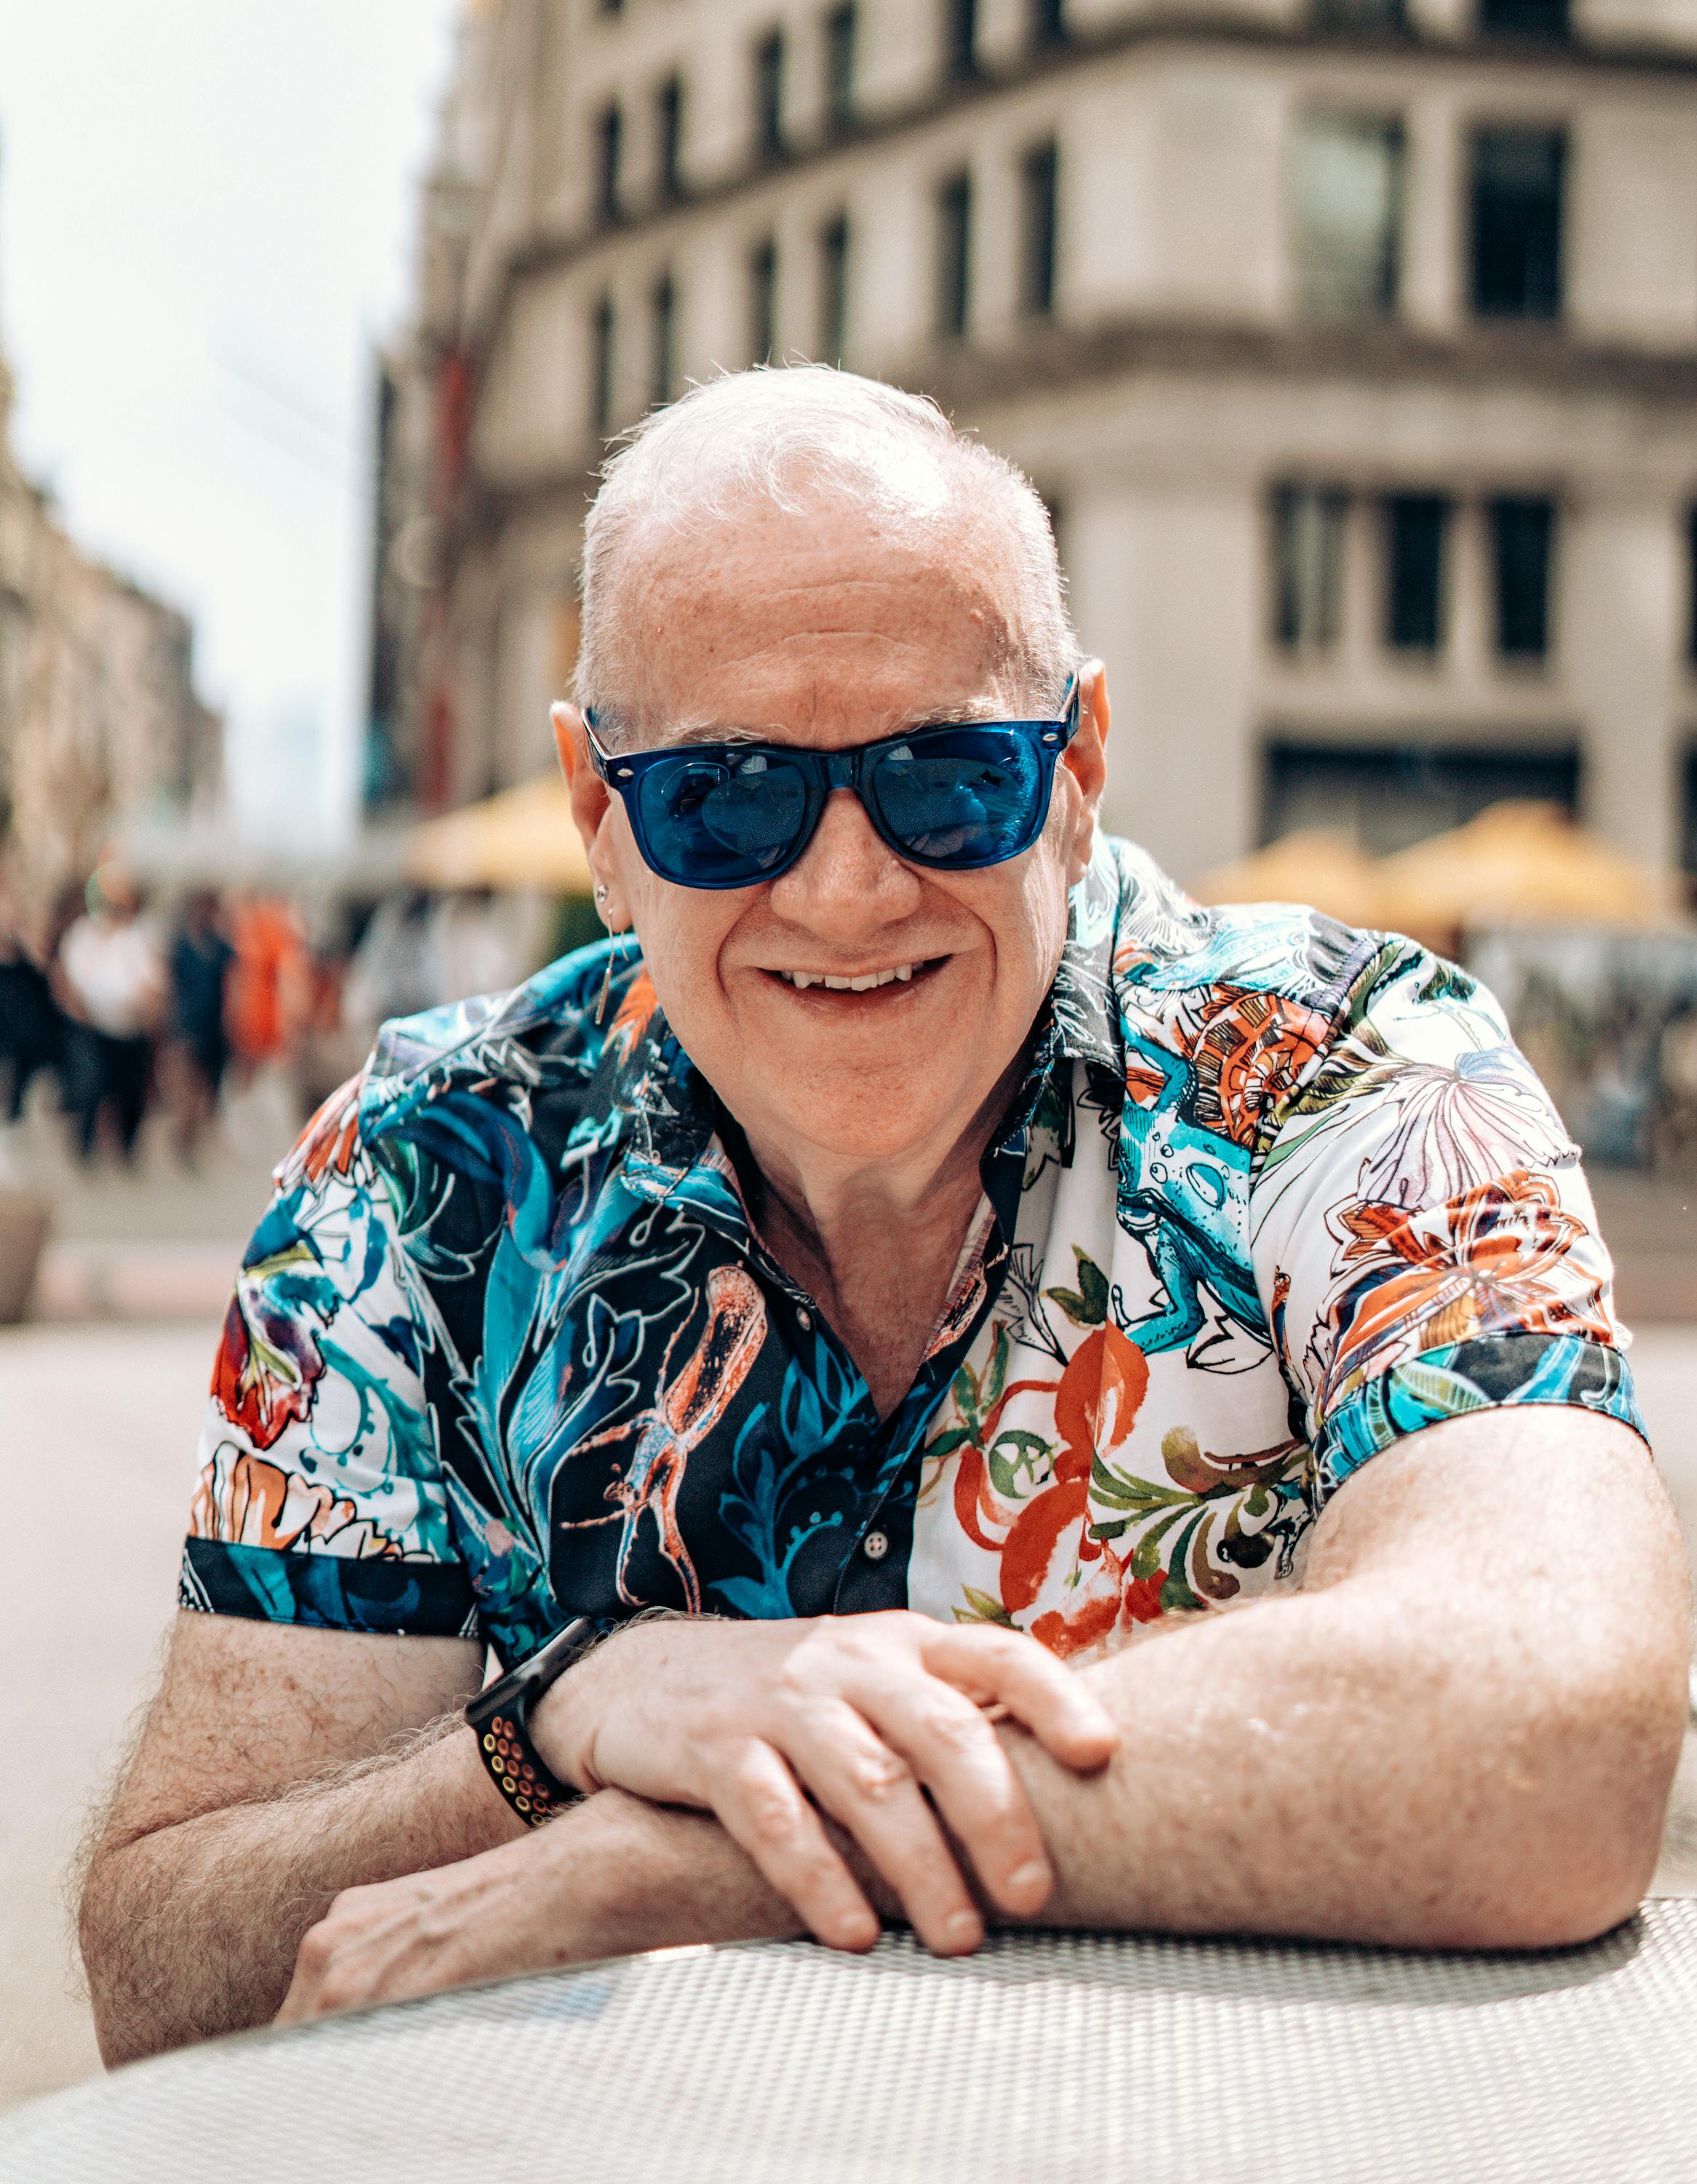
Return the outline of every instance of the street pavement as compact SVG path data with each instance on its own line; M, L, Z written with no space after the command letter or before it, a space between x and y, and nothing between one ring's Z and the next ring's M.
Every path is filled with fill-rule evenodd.
M37 1112L10 1156L61 1190L61 1219L41 1300L49 1317L0 1334L0 1467L9 1515L0 1543L0 1745L12 1758L0 1780L0 1872L4 1875L0 1979L0 2108L92 2073L99 2065L73 1948L64 1898L78 1842L158 1674L220 1312L242 1237L264 1200L267 1167L292 1128L285 1099L263 1083L235 1105L227 1139L194 1178L180 1174L156 1134L135 1177L74 1175L57 1145L53 1118ZM1694 1558L1697 1560L1697 1324L1641 1327L1634 1358L1645 1409ZM1697 1745L1689 1741L1658 1886L1697 1894Z

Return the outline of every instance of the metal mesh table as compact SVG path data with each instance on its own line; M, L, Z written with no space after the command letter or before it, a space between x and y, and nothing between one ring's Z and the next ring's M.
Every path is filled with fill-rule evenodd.
M1697 2176L1697 1901L1665 1900L1597 1944L1535 1956L1419 1956L1355 1947L1057 1935L996 1937L976 1958L939 1964L898 1936L861 1959L794 1943L665 1952L191 2049L37 2103L0 2126L0 2177L8 2184L202 2184L409 2183L545 2176L565 2184L920 2183L1029 2184L1051 2178L1255 2184L1624 2180L1640 2184Z

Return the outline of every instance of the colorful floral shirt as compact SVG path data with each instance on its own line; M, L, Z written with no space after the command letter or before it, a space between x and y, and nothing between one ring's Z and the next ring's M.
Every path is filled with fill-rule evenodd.
M646 1606L772 1618L897 1607L1025 1628L1065 1657L1104 1650L1175 1610L1212 1609L1294 1585L1326 1500L1378 1451L1433 1422L1505 1404L1562 1403L1639 1424L1602 1247L1575 1150L1486 992L1411 944L1283 905L1199 910L1127 844L1104 841L1073 896L1067 944L1019 1094L982 1160L983 1206L910 1392L882 1419L845 1346L755 1233L737 1179L735 1128L667 1028L640 962L615 968L603 1026L604 946L564 959L508 997L463 1003L387 1027L363 1074L328 1103L287 1159L240 1272L217 1360L181 1590L186 1607L357 1630L477 1635L511 1662L579 1613L610 1624Z

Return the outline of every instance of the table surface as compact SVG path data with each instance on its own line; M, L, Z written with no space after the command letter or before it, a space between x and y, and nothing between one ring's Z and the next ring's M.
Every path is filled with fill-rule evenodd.
M1697 2176L1697 1901L1667 1899L1594 1945L1533 1956L1417 1955L1351 1947L1071 1935L997 1936L977 1957L943 1964L894 1934L861 1959L793 1943L662 1952L186 2050L36 2103L0 2124L0 2180L242 2184L428 2184L468 2178L794 2184L1136 2179L1136 2184L1327 2184L1326 2180L1649 2184Z

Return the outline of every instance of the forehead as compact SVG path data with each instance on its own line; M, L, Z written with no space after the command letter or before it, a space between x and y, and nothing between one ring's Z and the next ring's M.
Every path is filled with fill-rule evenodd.
M660 535L628 566L622 610L643 714L675 733L723 727L814 735L871 736L921 717L1003 700L1018 610L1013 554L995 527L962 515L902 521L828 502L790 510L760 503Z

